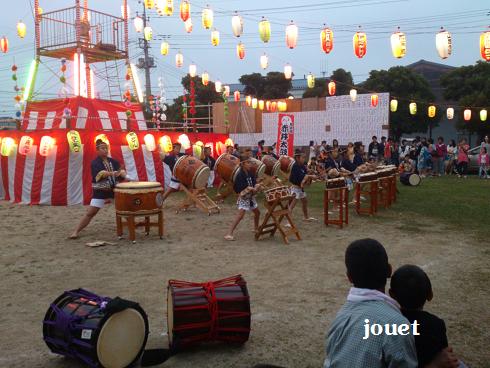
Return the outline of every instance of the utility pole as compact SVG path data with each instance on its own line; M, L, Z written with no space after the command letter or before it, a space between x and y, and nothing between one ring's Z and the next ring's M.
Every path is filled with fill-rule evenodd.
M149 51L150 46L149 43L144 36L139 39L139 46L144 52L144 60L138 64L138 68L146 70L145 71L145 111L148 112L150 111L149 98L152 94L151 89L151 79L150 72L151 68L155 68L155 66L153 58L150 58ZM143 6L143 24L146 29L148 20L146 13L146 8L144 2L139 1Z

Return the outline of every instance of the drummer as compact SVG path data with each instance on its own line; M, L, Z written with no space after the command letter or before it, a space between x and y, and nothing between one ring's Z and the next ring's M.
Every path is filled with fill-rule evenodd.
M240 167L235 179L233 187L234 191L239 195L237 203L238 208L238 212L230 228L229 232L225 235L224 239L230 241L235 240L233 234L234 231L243 218L246 212L252 211L254 215L254 231L257 232L259 224L260 214L257 202L255 197L260 185L257 184L255 177L250 171L252 162L248 154L242 154L240 157Z
M275 154L274 149L272 146L268 146L265 153L266 155L270 155L271 156L277 160L280 158Z
M173 144L173 150L167 155L164 157L163 162L169 167L172 174L170 182L168 187L165 192L163 196L163 201L165 201L168 196L172 193L180 191L180 181L173 176L173 170L177 160L184 155L180 153L181 149L181 144L177 142Z
M289 210L291 213L295 206L298 199L301 200L303 213L305 221L315 221L316 219L308 216L308 205L305 191L304 190L305 183L307 180L315 178L315 176L307 174L308 170L305 164L305 158L304 154L300 151L296 151L294 157L295 161L291 169L289 180L292 184L291 191L295 196L289 205Z
M202 161L209 167L210 171L210 175L208 181L207 187L212 189L215 178L215 172L214 172L216 160L211 156L211 147L204 147Z
M70 239L74 239L78 238L80 232L90 223L92 219L104 206L106 202L110 202L110 199L114 198L114 194L113 190L117 182L124 180L126 173L121 167L120 163L114 159L108 156L109 148L107 144L99 138L96 142L96 148L97 158L91 162L92 183L93 193L89 207L86 213L74 231L69 237Z

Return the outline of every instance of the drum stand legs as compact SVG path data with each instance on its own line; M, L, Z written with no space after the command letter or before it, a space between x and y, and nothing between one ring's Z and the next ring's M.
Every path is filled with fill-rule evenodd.
M327 227L329 224L341 226L342 229L344 224L348 225L348 200L349 196L347 187L341 187L339 188L326 189L324 193L324 222ZM331 199L333 203L333 209L338 211L338 216L336 219L329 216L330 204Z
M355 183L355 188L356 210L357 214L364 214L373 215L377 212L378 202L378 180L374 180L367 182L359 182ZM365 207L361 207L361 196L366 196L369 202L369 206Z
M262 223L259 227L255 235L255 240L258 240L262 235L269 234L272 238L278 229L282 237L285 244L289 244L288 235L295 235L298 240L302 240L299 231L294 224L291 217L288 206L293 197L290 196L277 199L271 202L265 202L264 205L267 210L265 217ZM287 220L286 226L289 225L290 229L285 230L281 224L283 219Z
M160 211L151 213L139 214L126 214L116 213L116 218L117 234L119 238L122 238L124 226L128 228L129 235L129 239L134 243L136 242L136 227L144 227L146 235L149 235L150 229L152 227L157 227L160 239L162 239L164 234L164 223L163 212L161 209ZM151 216L155 215L159 216L157 222L151 222ZM136 217L144 217L145 220L142 222L136 222ZM124 217L127 221L122 221Z
M220 213L220 209L218 205L206 194L206 188L198 189L187 189L185 186L181 185L181 187L186 194L186 198L184 200L179 206L177 213L188 208L193 205L209 215L216 213Z
M385 208L387 208L391 206L393 198L392 189L393 191L392 185L392 181L391 176L389 177L384 177L379 179L379 186L378 191L379 195L378 200L379 205L381 205Z
M233 184L231 183L226 182L222 181L219 186L217 190L217 196L215 197L215 201L219 202L223 202L227 197L233 194L234 194L233 188Z

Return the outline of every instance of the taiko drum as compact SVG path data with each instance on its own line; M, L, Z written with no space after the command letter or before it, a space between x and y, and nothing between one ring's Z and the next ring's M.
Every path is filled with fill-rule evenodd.
M251 163L250 172L253 175L257 178L261 178L264 176L266 167L263 162L259 160L254 158L250 158Z
M276 165L276 171L280 170L281 171L285 174L289 174L295 161L294 162L294 158L284 155L282 157L281 155Z
M158 182L125 182L117 184L114 190L115 198L115 205L116 213L121 214L151 214L160 211L163 204L163 186Z
M270 155L266 155L262 157L262 162L265 166L265 174L271 176L278 176L280 168L275 164L279 161Z
M200 160L192 156L182 156L176 161L173 171L173 175L184 185L188 188L195 189L201 189L206 187L210 174L210 168Z
M238 172L240 161L236 156L227 153L223 153L225 154L220 155L216 161L215 168L217 172L220 176L222 180L229 183L233 183L237 172Z

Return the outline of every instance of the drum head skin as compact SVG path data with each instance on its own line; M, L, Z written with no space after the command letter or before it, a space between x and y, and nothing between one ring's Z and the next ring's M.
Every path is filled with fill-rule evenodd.
M416 174L412 174L411 176L410 174L409 181L410 185L414 186L418 186L421 182L421 180L420 176Z
M99 335L97 345L97 356L102 366L106 368L122 368L126 367L135 360L145 343L146 331L145 321L142 315L135 309L129 308L115 314L108 318L104 324Z
M161 183L157 182L126 182L122 183L118 183L115 188L124 189L146 189L150 188L161 187Z
M207 186L208 180L210 176L210 169L208 166L204 166L206 167L203 167L199 170L196 173L193 180L193 184L194 188L199 189L205 188Z

